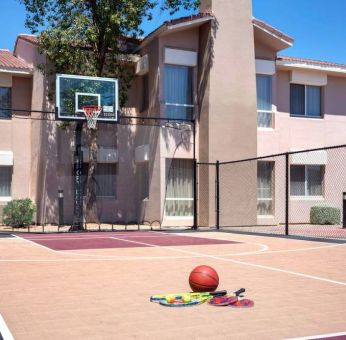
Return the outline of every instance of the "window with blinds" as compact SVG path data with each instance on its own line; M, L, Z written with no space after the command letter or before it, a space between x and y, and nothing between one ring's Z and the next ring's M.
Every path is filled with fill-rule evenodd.
M116 197L116 179L117 163L98 163L96 169L96 173L95 177L97 197ZM86 193L87 178L88 168L88 163L83 163L83 174L84 192L84 196Z
M0 197L11 197L11 192L12 174L12 166L0 166Z
M272 76L266 75L257 74L256 77L257 102L258 123L258 127L267 128L273 128L274 124L273 122L272 99Z
M193 217L193 160L189 159L174 159L172 160L167 160L167 169L166 198L165 206L166 216L177 217Z
M274 162L259 161L257 164L257 214L262 216L269 215L273 215L274 206L273 201L274 184L273 180L274 166Z
M291 116L300 116L313 117L317 118L321 117L321 86L315 86L295 84L290 84L290 112Z

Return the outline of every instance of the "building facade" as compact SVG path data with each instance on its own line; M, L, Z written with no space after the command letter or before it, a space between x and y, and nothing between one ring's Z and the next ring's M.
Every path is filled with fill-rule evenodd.
M194 174L194 157L198 162L209 163L237 160L286 152L343 144L346 139L346 65L287 57L278 54L295 43L291 37L262 21L252 17L251 1L205 1L201 3L200 14L166 22L142 40L138 41L133 51L133 69L136 75L129 93L128 102L121 115L144 118L127 119L119 126L99 124L97 185L99 217L101 221L120 223L143 223L156 221L165 225L192 225L194 212L194 178L198 179L197 190L200 194L197 204L199 225L211 226L215 224L215 173L207 167ZM0 108L13 107L13 116L6 110L0 111L0 205L11 199L31 197L37 204L36 223L58 223L58 191L63 189L65 197L65 223L71 223L73 219L73 152L75 148L73 123L63 129L54 119L54 96L51 92L51 79L45 78L36 66L46 61L38 51L36 37L22 34L17 39L13 54L8 51L0 51ZM270 159L235 168L226 177L233 194L228 197L222 218L240 225L248 224L278 223L279 203L274 203L284 189L279 178L281 163ZM299 157L291 162L291 199L308 205L320 201L339 202L340 197L327 199L323 192L328 157L321 153ZM83 131L84 164L88 164L87 131ZM163 124L160 120L151 124L143 119L150 117L171 119ZM306 216L297 216L297 222L301 222Z

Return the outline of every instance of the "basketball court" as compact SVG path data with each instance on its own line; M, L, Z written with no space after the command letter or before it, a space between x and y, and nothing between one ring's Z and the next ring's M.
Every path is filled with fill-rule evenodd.
M109 339L114 338L175 339L178 331L180 339L215 339L219 338L252 339L283 339L317 336L322 339L333 335L335 339L344 339L345 333L346 274L345 270L346 245L341 243L328 243L218 232L187 232L181 233L127 231L108 233L30 234L9 235L0 239L0 313L3 319L1 333L6 334L5 327L15 339ZM150 295L189 290L188 277L192 269L201 264L212 266L218 272L220 279L219 289L227 289L230 293L242 287L246 289L245 297L254 300L255 306L249 309L237 309L226 307L215 307L205 304L184 308L167 308L149 301Z
M76 122L70 132L59 130L59 146L56 151L61 163L47 162L55 181L47 184L51 204L43 207L56 227L70 225L67 231L81 231L68 233L39 232L36 226L24 232L0 234L0 334L4 340L19 339L177 339L236 339L345 338L346 273L345 269L346 245L340 240L336 243L264 236L239 234L202 228L198 231L173 229L168 232L161 230L162 222L167 215L173 218L174 227L185 227L182 222L187 216L189 225L198 226L198 210L210 224L216 210L220 216L218 198L206 189L216 187L210 169L198 174L194 122L158 117L145 117L151 123L146 128L144 117L120 116L118 101L118 83L116 79L98 78L70 75L57 75L55 120L59 121ZM158 294L190 291L188 279L191 270L200 265L208 265L215 269L221 279L217 290L227 290L230 294L242 288L246 289L245 297L256 302L253 308L214 307L206 303L185 308L169 308L150 302L150 296ZM108 131L115 145L107 145L99 149L104 168L114 169L103 178L95 173L85 182L85 167L92 155L92 148L97 148L95 127L97 123L119 123L120 118L125 122L116 135L114 131ZM95 204L100 215L108 213L111 228L109 232L86 232L85 223L94 224L101 231L101 219L88 221L86 191L92 188L96 195L103 190L103 194ZM231 216L240 211L239 205L226 200L226 210ZM205 200L197 194L197 176L201 187L208 196ZM344 232L339 229L330 236L344 238ZM256 205L246 204L252 208L253 217L257 217ZM122 230L114 231L113 226L118 224L126 226ZM86 148L85 133L90 134L90 142ZM132 223L138 230L124 230ZM242 218L252 217L245 208ZM176 182L173 177L174 173L182 174ZM89 130L85 130L81 124L86 121ZM158 224L160 230L152 231L154 224ZM44 217L42 231L49 220ZM159 142L162 149L152 149ZM146 225L147 230L140 230L140 225ZM172 165L180 157L183 162ZM251 195L244 195L246 203ZM150 169L157 172L149 176ZM278 224L274 231L283 227ZM236 212L228 211L232 206ZM165 177L166 184L160 181Z

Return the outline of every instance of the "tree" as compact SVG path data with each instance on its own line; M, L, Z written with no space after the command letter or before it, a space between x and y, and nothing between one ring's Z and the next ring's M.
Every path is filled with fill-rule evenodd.
M170 15L182 8L189 9L197 9L200 0L162 0L158 2L154 0L19 0L25 7L27 12L26 25L34 34L38 34L38 42L40 50L44 53L52 66L50 70L53 73L60 73L77 74L93 76L111 76L119 79L120 87L120 106L125 105L127 92L131 84L131 73L126 65L127 55L126 43L130 37L135 38L143 33L141 25L144 20L151 20L153 8L160 7L162 11L169 11ZM96 193L96 186L93 180L97 165L97 130L91 130L89 141L89 164L87 180L86 205L88 214L92 219L97 220Z

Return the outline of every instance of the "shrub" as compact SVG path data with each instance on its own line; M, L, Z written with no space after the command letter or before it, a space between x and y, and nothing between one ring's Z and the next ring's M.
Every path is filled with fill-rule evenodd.
M36 208L32 201L28 198L24 199L12 200L4 207L3 212L3 223L10 226L17 227L23 227L32 223L34 214L36 210Z
M332 225L339 225L341 222L341 210L339 207L328 204L320 204L322 205L312 206L310 210L310 224L325 225L327 224Z

